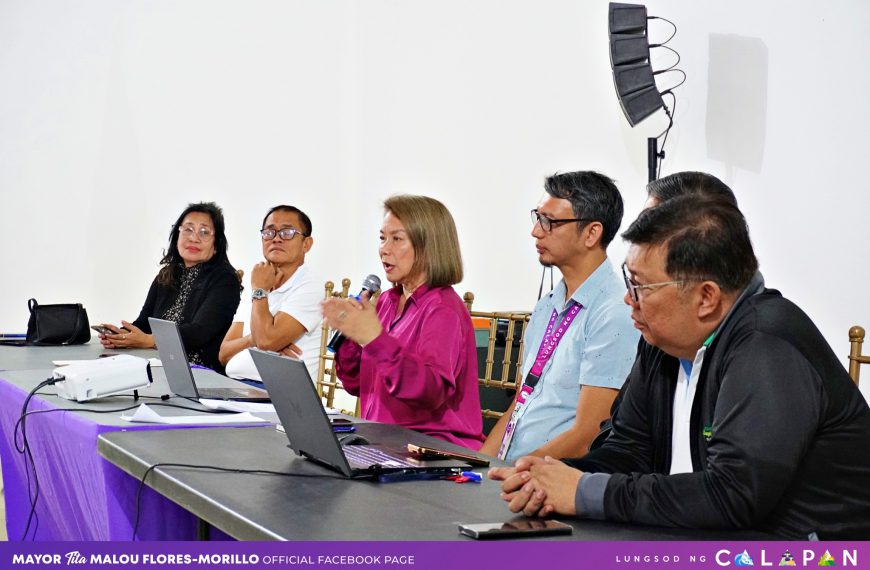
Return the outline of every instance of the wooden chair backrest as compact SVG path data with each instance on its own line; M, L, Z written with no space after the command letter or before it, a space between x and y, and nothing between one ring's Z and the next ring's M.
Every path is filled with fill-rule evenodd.
M325 406L330 408L335 407L335 398L338 390L344 391L340 381L337 377L334 356L326 347L333 332L324 320L321 326L321 338L317 377L315 382L318 393L321 397ZM326 281L324 289L324 299L337 298L348 298L350 286L350 279L344 278L341 282L342 288L336 292L333 281ZM353 410L341 410L350 415L359 416L359 402L357 398Z
M865 328L856 325L849 329L850 352L849 361L849 372L850 376L857 386L859 382L860 364L870 364L870 355L862 355L862 346L865 335Z
M482 373L478 379L481 387L494 387L506 390L516 390L521 381L525 334L525 329L531 316L531 312L488 312L471 310L474 300L474 294L468 291L464 296L464 300L468 308L473 321L476 325L476 331L483 330L478 325L485 321L487 336L485 363ZM506 323L504 334L504 354L498 362L495 361L496 345L499 341L499 323ZM502 412L488 409L482 409L483 418L501 418ZM516 337L520 339L516 348L513 341Z

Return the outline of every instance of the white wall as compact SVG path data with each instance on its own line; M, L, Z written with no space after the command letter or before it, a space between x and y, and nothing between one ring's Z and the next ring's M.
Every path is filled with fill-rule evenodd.
M134 319L155 271L171 222L189 201L215 200L225 208L233 263L247 270L260 256L257 232L264 210L279 202L294 203L312 215L316 242L309 261L326 279L359 278L378 269L376 246L383 197L399 192L425 193L442 199L456 216L466 263L466 279L456 289L474 291L481 309L531 308L541 276L529 234L528 211L540 196L543 177L555 171L595 168L616 177L627 203L626 224L639 212L646 178L645 140L666 124L661 112L632 130L621 114L611 83L607 46L606 1L521 1L295 0L226 1L0 0L0 259L3 269L0 331L24 331L27 297L47 302L83 301L93 321ZM676 21L680 31L670 45L681 52L688 80L677 92L676 124L668 143L664 174L691 168L717 174L733 187L747 216L767 282L804 307L840 355L847 352L846 330L857 322L870 329L867 253L868 188L863 172L870 153L870 120L864 106L870 86L870 4L860 0L825 3L777 3L662 0L648 3L650 13ZM653 22L653 39L664 39L669 27ZM610 255L620 261L626 247L614 242ZM656 67L665 67L671 57L659 54Z

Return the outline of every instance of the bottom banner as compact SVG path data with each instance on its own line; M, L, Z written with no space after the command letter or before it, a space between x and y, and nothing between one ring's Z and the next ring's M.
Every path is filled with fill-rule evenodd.
M461 542L296 542L277 543L251 542L116 542L0 543L0 568L66 568L91 569L122 568L130 569L183 568L257 569L294 568L319 569L325 568L382 569L411 568L418 570L457 568L535 569L551 565L555 567L608 569L654 568L693 569L756 566L770 566L870 568L870 542L748 542L742 543L688 542L615 542L465 541Z

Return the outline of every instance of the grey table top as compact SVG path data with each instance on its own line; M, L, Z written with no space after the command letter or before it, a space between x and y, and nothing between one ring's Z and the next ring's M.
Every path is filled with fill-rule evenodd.
M141 349L105 350L97 339L93 339L88 343L81 345L59 346L6 346L0 345L0 371L7 370L22 370L45 369L53 368L52 360L60 360L96 359L105 354L130 354L145 358L159 358L157 349Z
M384 483L344 479L329 470L296 456L287 446L287 438L273 428L178 430L147 432L114 432L99 436L98 453L136 478L141 478L148 467L157 463L179 463L246 469L260 469L321 477L287 476L231 473L180 467L157 468L148 475L147 484L207 522L234 537L245 540L418 540L467 540L457 531L458 524L506 521L514 518L499 496L499 484L485 478L481 484L458 484L448 481L412 481ZM734 540L769 537L750 532L702 531L646 527L606 522L573 520L574 535L552 538L566 540ZM447 447L451 444L395 426L380 424L358 424L358 432L371 441L399 449L409 442Z
M198 469L158 468L148 478L147 484L206 521L235 538L251 540L466 540L457 531L458 524L503 521L514 518L498 496L499 485L486 479L480 484L457 484L445 481L422 481L385 484L336 478L337 474L295 456L287 446L287 437L270 427L228 428L166 430L118 431L98 436L98 453L138 479L148 467L157 463L182 463L309 474L318 477L290 477L229 473ZM92 359L104 353L100 344L93 343L64 347L0 347L0 379L27 392L52 373L52 360ZM572 521L576 533L564 540L730 540L771 538L757 533L714 532L645 527L593 521ZM39 397L103 425L132 426L115 415L75 411L80 408L109 409L131 404L130 396L117 396L79 404L54 396L53 386L42 390ZM371 441L400 449L406 442L450 447L447 443L395 426L360 423L357 430ZM206 386L233 386L236 382L209 370L194 370L197 383ZM162 368L153 368L154 385L139 391L142 396L158 397L169 392ZM131 350L122 352L149 358L158 356L155 350ZM160 415L187 414L193 412L159 408ZM198 404L174 397L170 400L194 408Z
M148 424L133 424L120 418L121 412L113 414L78 411L83 409L104 410L119 409L143 403L153 406L156 412L163 416L196 415L196 410L206 409L198 403L187 399L174 396L165 401L160 400L161 396L170 394L163 367L151 367L153 383L149 386L138 391L142 399L135 403L131 393L124 395L112 396L80 403L56 396L56 389L53 385L42 388L38 393L38 397L60 408L75 411L97 424L124 427L142 426ZM20 347L19 350L32 351L39 351L41 357L32 359L34 365L41 363L41 368L13 370L0 368L0 379L19 388L28 393L42 381L52 376L55 367L51 363L52 359L77 359L96 358L98 353L78 351L78 358L71 357L69 353L57 352L58 348L79 348L77 347ZM240 387L238 382L211 370L194 368L193 372L197 385L201 387ZM125 352L142 357L156 357L156 351L135 350ZM258 414L262 419L277 423L277 414ZM188 409L175 408L165 404L171 404L183 406ZM42 348L51 348L43 353ZM0 359L6 355L0 354Z

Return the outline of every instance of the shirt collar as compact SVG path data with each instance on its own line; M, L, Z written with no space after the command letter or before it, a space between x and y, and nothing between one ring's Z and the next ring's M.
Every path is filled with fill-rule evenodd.
M419 286L411 295L407 300L405 304L416 304L426 293L432 289L429 285L424 283ZM399 285L395 285L387 292L398 301L402 294L402 289Z
M737 307L749 298L762 292L765 288L765 284L763 276L760 271L756 271L750 281L740 294L726 315L716 328L704 342L702 348L709 346L713 341L718 332L724 327L727 322L736 311Z
M571 300L587 308L591 306L597 298L605 291L608 281L614 270L609 258L605 258L602 262L589 276L571 296ZM567 286L563 278L549 294L551 306L561 312L567 308L567 303L564 304L560 301L565 298Z
M276 292L285 292L298 280L307 273L308 269L304 264L299 266L289 278L279 287L274 290Z

